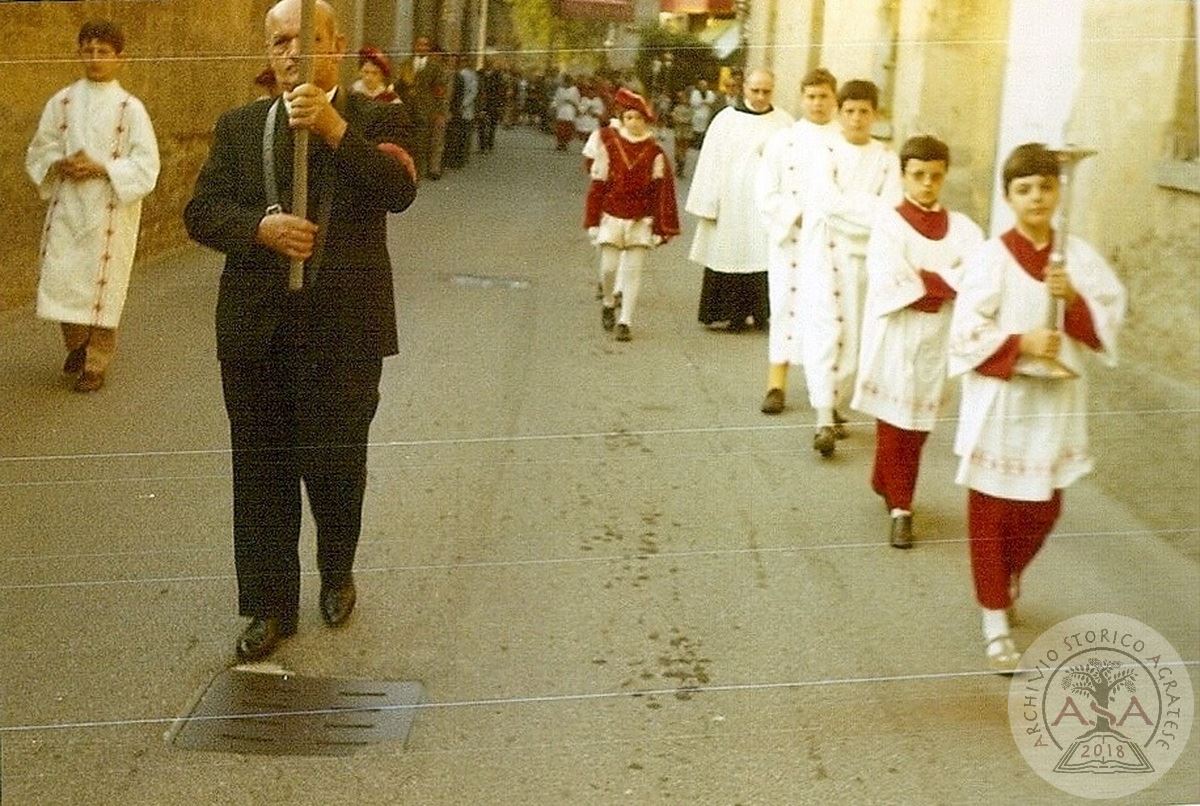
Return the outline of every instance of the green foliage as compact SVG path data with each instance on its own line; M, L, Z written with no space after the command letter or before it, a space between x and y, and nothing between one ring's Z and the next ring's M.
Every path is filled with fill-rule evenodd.
M566 19L560 18L554 13L552 0L506 0L510 6L515 33L522 51L543 51L547 61L559 60L587 61L598 65L603 57L603 44L607 31L607 25L604 21Z
M673 66L669 80L669 91L673 93L701 79L707 80L715 89L721 63L717 58L711 47L692 34L673 31L653 25L646 25L640 31L641 44L634 68L647 87L651 87L652 61L666 51L670 51L673 57Z

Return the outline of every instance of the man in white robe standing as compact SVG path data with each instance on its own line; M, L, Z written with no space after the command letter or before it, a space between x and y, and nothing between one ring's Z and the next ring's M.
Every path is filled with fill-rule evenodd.
M817 415L813 447L824 459L833 455L837 438L845 437L844 420L836 408L849 400L857 364L860 313L865 286L865 256L872 225L880 213L897 205L902 199L899 162L894 151L870 137L878 106L878 89L871 81L857 80L845 82L838 94L838 114L843 136L830 144L823 164L815 169L810 200L806 207L802 239L801 282L804 371L811 404Z
M115 78L123 64L124 36L117 24L103 20L85 22L78 35L78 54L86 77L57 92L46 104L37 131L27 150L26 169L43 199L49 202L42 238L37 306L37 316L60 322L68 354L62 371L75 379L75 391L90 392L100 389L116 347L116 335L129 284L140 221L141 201L155 186L159 170L159 158L153 126L142 103L122 87Z
M744 84L743 103L718 112L708 128L693 177L685 209L699 218L689 259L705 267L698 313L699 322L708 325L726 321L731 332L743 329L748 318L753 318L756 327L765 327L769 316L767 281L767 228L755 205L755 184L766 141L775 133L790 126L794 119L785 111L772 107L774 76L768 69L751 70Z
M800 319L803 299L799 293L802 217L812 178L813 165L822 159L832 141L840 136L839 123L835 120L837 84L835 77L825 68L816 68L804 76L801 89L803 118L771 138L765 148L756 183L756 202L769 230L768 259L768 282L772 315L769 328L769 370L767 392L760 409L764 414L779 414L784 408L789 365L802 363Z

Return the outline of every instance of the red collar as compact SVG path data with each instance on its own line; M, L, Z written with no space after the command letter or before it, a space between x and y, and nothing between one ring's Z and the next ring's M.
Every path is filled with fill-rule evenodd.
M949 216L944 207L937 210L929 210L922 207L905 198L896 209L900 216L921 235L930 240L940 240L947 235L949 224Z
M1043 281L1052 248L1053 234L1051 232L1051 242L1039 249L1023 235L1014 228L1002 234L1001 240L1015 260L1030 276L1039 281Z

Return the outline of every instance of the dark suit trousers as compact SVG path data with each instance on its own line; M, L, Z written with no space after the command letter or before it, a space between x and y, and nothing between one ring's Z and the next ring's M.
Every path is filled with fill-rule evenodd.
M299 541L303 484L317 528L317 561L322 580L337 585L350 575L361 527L369 427L377 407L382 361L377 357L347 359L316 356L284 347L265 360L225 360L221 366L225 403L230 422L233 473L234 547L241 616L277 616L287 625L295 624L299 605L300 581Z

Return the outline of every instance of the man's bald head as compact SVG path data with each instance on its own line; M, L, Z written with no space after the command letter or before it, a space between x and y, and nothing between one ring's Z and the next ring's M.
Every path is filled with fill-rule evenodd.
M764 112L770 109L773 95L774 81L775 81L773 72L764 68L755 68L746 75L743 87L743 97L748 108L756 112Z
M265 30L269 60L280 85L288 90L293 89L301 80L299 59L302 0L281 0L270 8L265 18ZM316 0L314 6L315 16L314 20L313 83L328 91L338 83L338 65L346 46L345 37L339 32L335 10L326 0Z
M268 10L265 21L268 36L270 35L272 22L293 17L296 21L300 19L302 0L280 0ZM338 34L338 26L336 12L332 5L325 0L316 0L314 6L316 14L315 26L318 30L324 27L324 31L332 38Z

